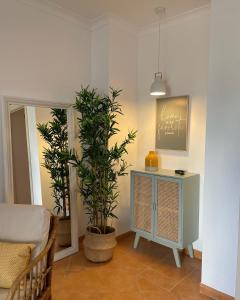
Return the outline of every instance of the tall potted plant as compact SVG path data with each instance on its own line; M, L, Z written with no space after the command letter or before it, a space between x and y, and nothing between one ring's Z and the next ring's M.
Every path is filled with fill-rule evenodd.
M117 120L117 116L122 113L121 106L116 99L120 94L121 91L111 89L110 96L103 96L97 93L96 89L83 88L77 94L75 108L80 114L78 121L79 127L79 139L82 149L82 153L80 158L74 153L71 158L71 163L76 167L77 173L80 179L80 192L83 200L83 204L89 219L89 222L83 243L86 257L90 260L96 262L108 261L112 256L114 247L116 246L115 231L111 224L112 219L117 218L115 212L118 202L118 177L126 175L127 163L123 157L127 152L127 146L134 141L136 135L136 131L130 131L125 139L120 143L116 143L111 147L109 143L110 139L119 132Z
M70 210L70 193L69 170L69 165L68 167L69 159L67 120L67 114L65 109L52 108L51 111L52 121L45 123L38 123L37 128L41 136L48 146L44 148L43 155L44 162L43 165L47 170L51 178L51 182L50 186L55 203L54 209L53 210L55 214L59 216L59 225L57 237L58 246L63 246L65 247L70 246L71 242Z

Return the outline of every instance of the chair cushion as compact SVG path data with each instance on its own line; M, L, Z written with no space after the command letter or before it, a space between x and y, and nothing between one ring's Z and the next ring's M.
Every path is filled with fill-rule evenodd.
M35 244L36 247L33 253L33 257L35 257L43 250L47 243L48 239L50 223L50 218L51 214L47 209L41 206L34 205L10 204L0 204L0 241Z
M12 243L0 242L0 288L10 288L17 277L26 268L29 263L31 256L32 249L36 248L34 244L28 244Z

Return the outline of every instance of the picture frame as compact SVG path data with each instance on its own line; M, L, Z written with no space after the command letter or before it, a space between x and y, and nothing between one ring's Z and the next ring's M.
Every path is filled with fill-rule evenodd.
M177 96L173 97L157 98L156 103L156 149L164 150L183 151L188 151L189 120L189 95L183 96Z

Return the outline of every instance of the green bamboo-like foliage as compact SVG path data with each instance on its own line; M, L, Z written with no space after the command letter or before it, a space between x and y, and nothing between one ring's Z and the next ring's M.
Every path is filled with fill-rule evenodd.
M82 149L82 154L80 160L76 154L72 154L71 162L76 168L80 181L80 192L83 198L83 203L89 218L89 227L93 231L104 233L110 232L112 229L109 225L108 220L117 217L114 212L118 203L118 187L117 180L118 176L122 176L126 175L127 163L123 157L127 152L127 146L134 141L136 135L136 131L130 131L125 139L120 144L116 143L111 147L109 147L109 141L114 135L118 134L119 130L117 126L118 122L116 121L117 115L122 114L121 106L116 99L120 94L121 91L112 89L110 91L110 96L102 96L98 94L96 89L83 88L77 94L74 107L80 114L81 118L78 118L79 130L79 139Z
M52 108L51 111L52 121L45 123L40 124L40 123L37 124L37 128L45 142L48 144L48 148L44 148L43 155L44 161L43 165L47 170L50 175L51 179L51 183L52 195L55 201L55 205L54 210L57 214L64 218L70 217L70 194L69 171L69 164L68 166L69 158L68 141L67 118L67 114L65 109Z

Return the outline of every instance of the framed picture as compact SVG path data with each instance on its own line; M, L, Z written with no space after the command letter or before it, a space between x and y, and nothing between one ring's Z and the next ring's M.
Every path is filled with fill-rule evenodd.
M189 96L177 96L179 97L157 98L157 107L156 130L156 149L174 150L183 151L187 151L188 145L188 134L189 102Z

